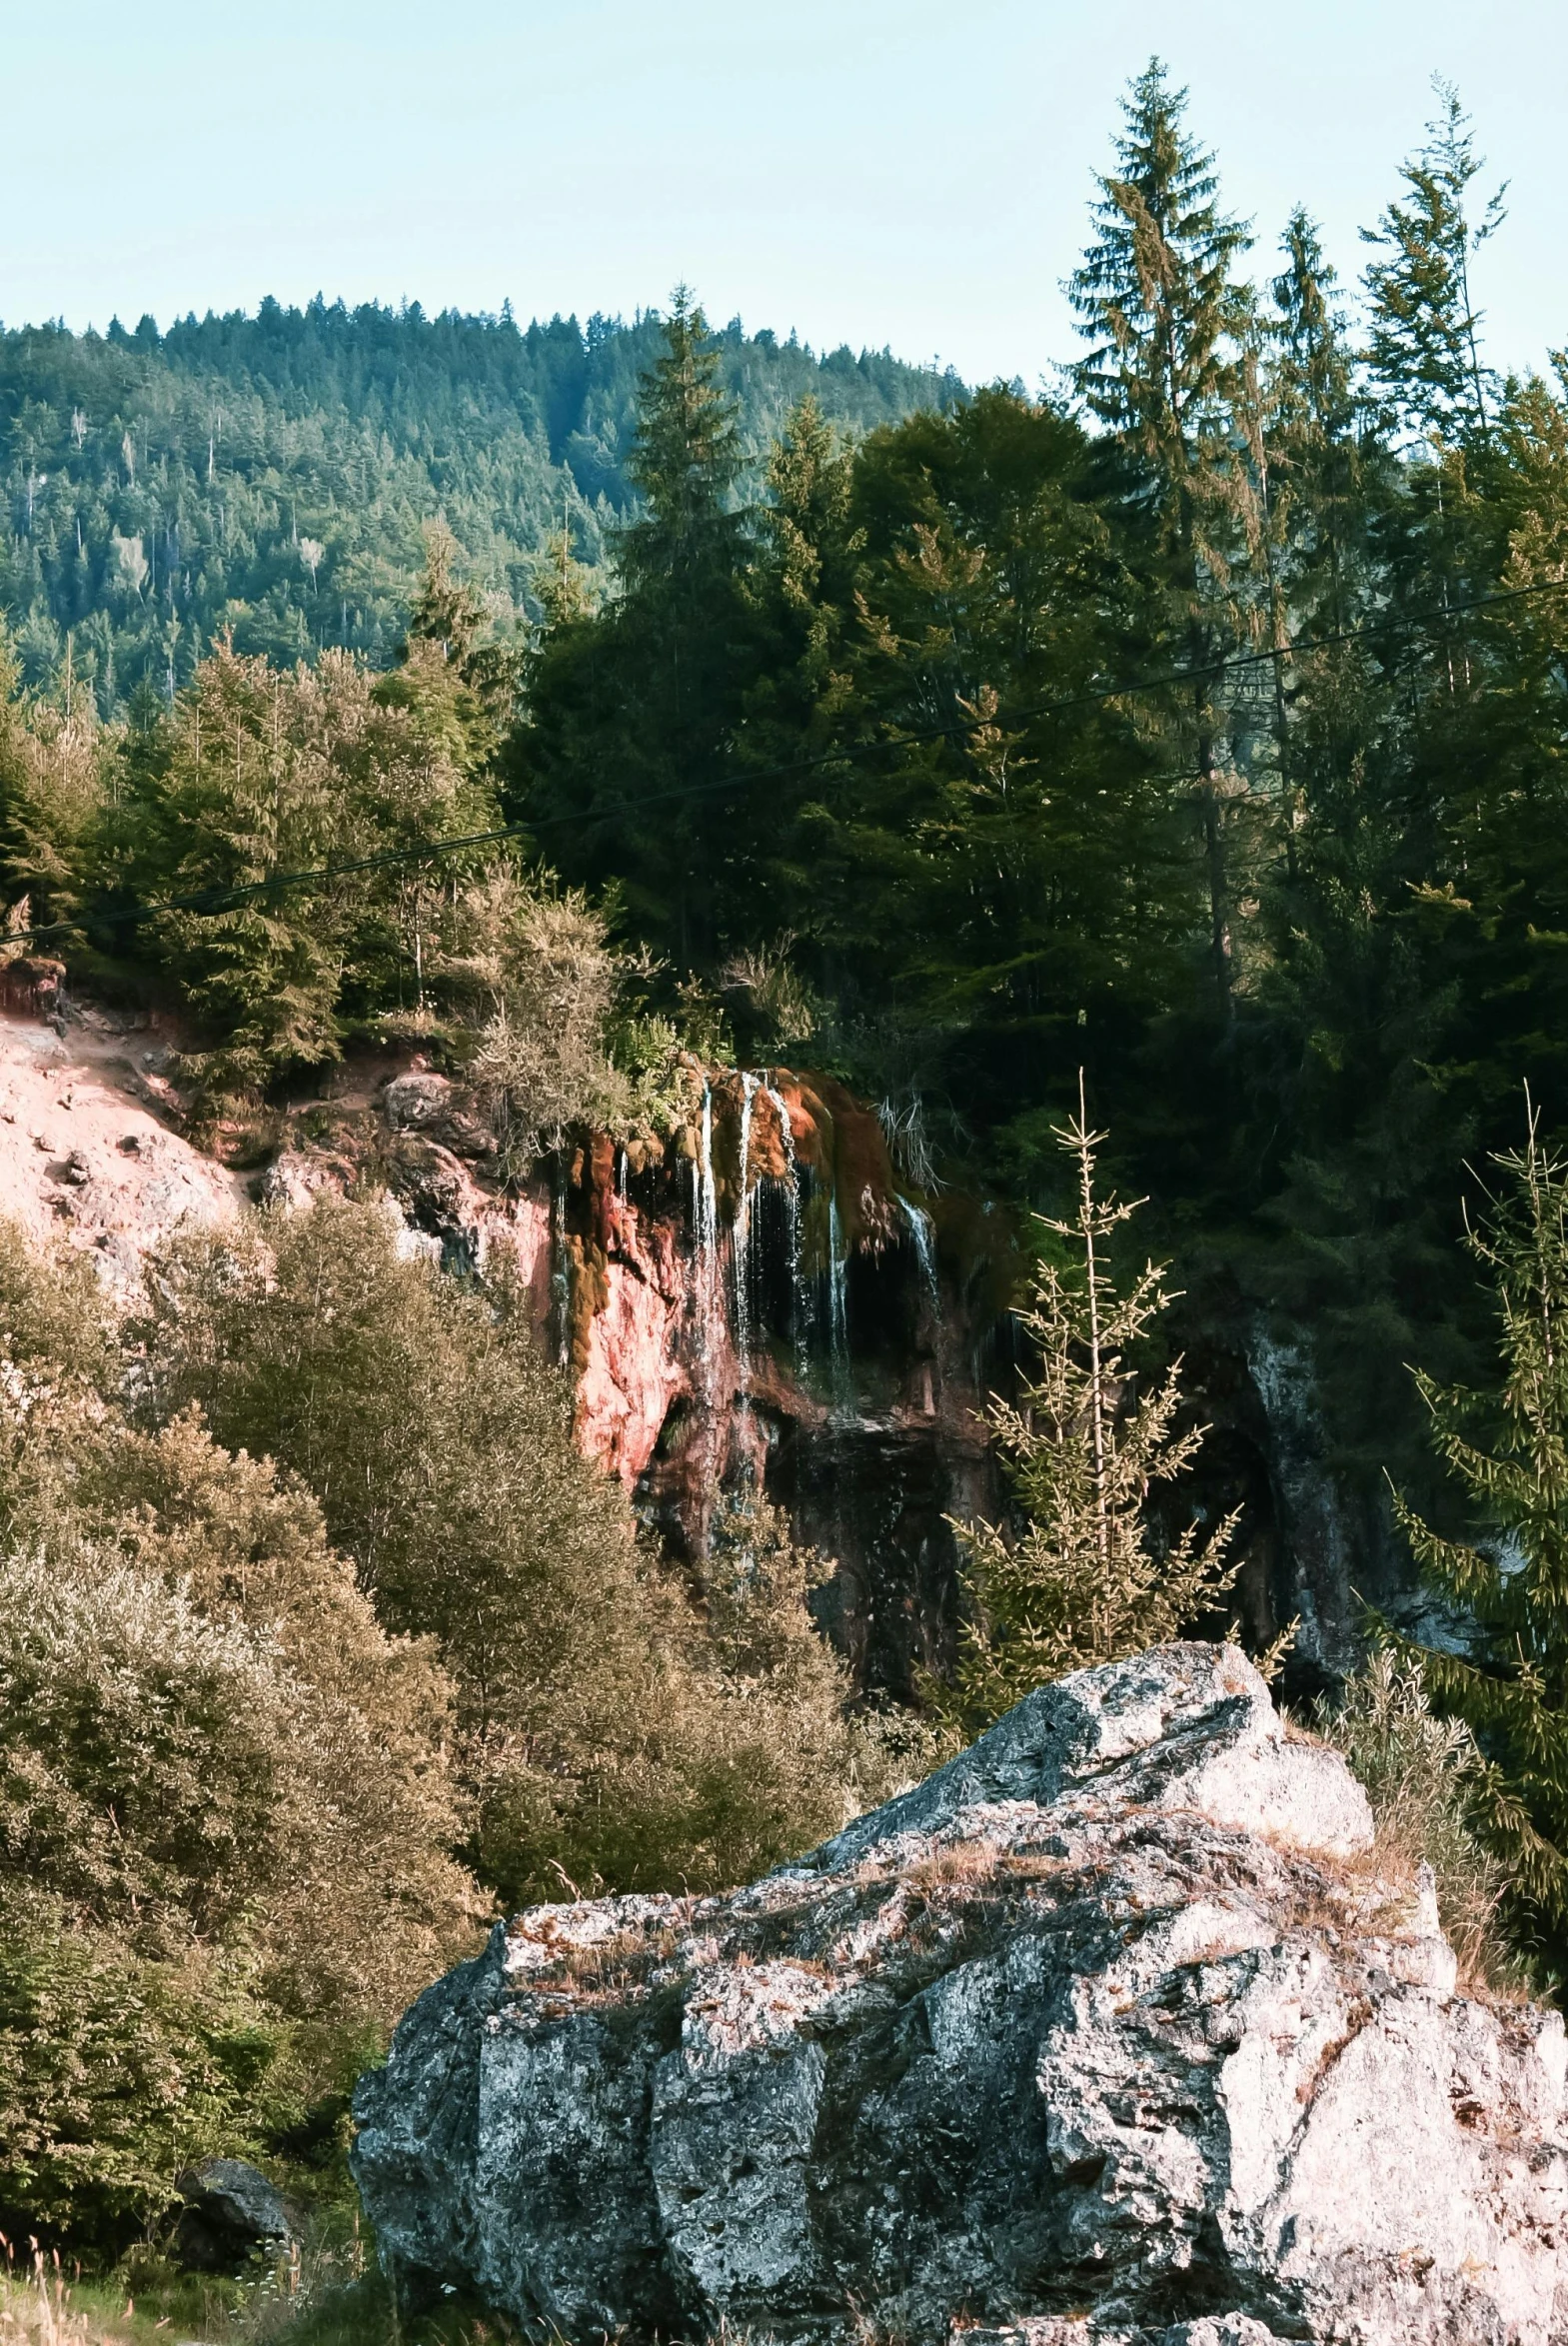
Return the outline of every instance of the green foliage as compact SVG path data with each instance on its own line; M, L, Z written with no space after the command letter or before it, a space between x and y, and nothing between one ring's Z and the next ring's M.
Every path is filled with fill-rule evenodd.
M1502 190L1493 195L1477 227L1466 216L1466 194L1485 164L1475 156L1470 128L1454 86L1436 75L1433 85L1440 107L1422 150L1401 167L1406 199L1391 203L1366 240L1387 256L1368 265L1365 282L1370 300L1369 377L1396 428L1441 442L1487 432L1489 378L1478 353L1479 316L1473 308L1469 278L1469 256L1503 223Z
M10 2238L44 2231L115 2248L171 2203L173 2175L190 2159L249 2139L281 2048L278 2021L254 2000L246 1982L194 1949L178 1960L148 1958L120 1933L71 1916L66 1904L7 1878L0 1891L0 2223Z
M1235 381L1225 345L1239 323L1238 292L1231 270L1250 241L1244 226L1225 217L1215 202L1218 181L1212 158L1194 142L1184 123L1187 92L1170 89L1163 64L1153 57L1122 102L1124 121L1113 172L1098 178L1099 195L1092 212L1096 233L1068 287L1090 350L1075 369L1077 387L1095 414L1136 452L1164 521L1178 540L1190 538L1204 494L1204 472L1215 462L1211 442L1226 439Z
M1044 1218L1044 1231L1063 1243L1071 1258L1065 1269L1045 1254L1035 1275L1032 1304L1018 1316L1040 1365L1024 1382L1020 1405L992 1401L989 1419L1004 1451L1021 1524L957 1526L968 1554L967 1591L971 1607L957 1677L942 1707L970 1733L989 1725L1032 1687L1076 1668L1117 1660L1175 1636L1197 1616L1222 1604L1236 1574L1226 1561L1234 1517L1205 1533L1195 1519L1167 1547L1158 1543L1145 1511L1152 1486L1175 1481L1190 1465L1206 1429L1176 1426L1181 1403L1178 1360L1147 1394L1138 1394L1124 1357L1171 1302L1162 1271L1150 1263L1120 1290L1107 1264L1109 1241L1136 1206L1095 1194L1096 1150L1105 1137L1089 1130L1080 1100L1078 1117L1053 1137L1075 1163L1078 1196L1072 1218Z
M1559 1938L1568 1922L1568 1363L1562 1336L1568 1321L1568 1165L1541 1142L1533 1111L1525 1146L1496 1159L1508 1186L1468 1233L1469 1247L1495 1286L1503 1383L1495 1399L1418 1377L1438 1452L1465 1490L1477 1527L1471 1542L1444 1537L1401 1501L1398 1517L1429 1583L1477 1624L1476 1654L1421 1652L1422 1673L1433 1694L1476 1732L1486 1757L1480 1789L1487 1832L1506 1860L1510 1884Z
M0 607L13 622L28 687L48 686L68 658L104 720L117 717L144 683L171 701L222 632L232 631L236 651L287 666L337 647L385 668L406 628L430 523L443 521L505 623L535 606L535 574L548 537L566 524L572 548L596 569L637 497L630 476L638 380L660 345L660 318L537 321L337 305L287 309L268 299L257 312L77 336L56 325L0 334L0 417L7 526L0 534ZM792 341L744 336L738 321L721 336L723 373L742 410L744 458L763 461L776 420L807 390L844 424L861 429L958 396L956 380L870 352L815 355Z
M221 1449L189 1412L143 1430L128 1422L118 1397L128 1363L80 1256L54 1265L7 1224L0 1242L0 2228L48 2226L110 2246L168 2202L174 2169L196 2151L251 2141L342 2078L426 1979L468 1945L483 1902L451 1852L465 1821L447 1755L451 1690L428 1648L386 1635L343 1557L328 1545L316 1500L268 1463Z
M626 1030L629 984L638 966L612 942L608 921L580 892L524 883L510 868L497 867L461 901L464 953L452 958L437 971L450 990L459 977L473 985L488 1015L478 1031L469 1071L510 1164L523 1171L549 1149L559 1149L574 1127L629 1128L646 1098L634 1080L640 1040ZM673 1031L658 1056L662 1063L677 1047ZM616 1042L631 1073L612 1056Z
M887 1785L910 1745L848 1715L845 1675L810 1622L806 1596L824 1571L764 1502L727 1504L699 1578L674 1575L641 1539L623 1491L574 1447L567 1384L545 1361L504 1260L482 1294L403 1257L383 1203L322 1200L306 1214L262 1216L229 1237L185 1241L158 1268L147 1318L109 1326L83 1259L52 1261L0 1226L0 2229L41 2225L111 2249L168 2203L175 2168L197 2152L282 2140L318 2096L339 2090L417 1990L470 1945L488 1904L457 1850L509 1901L556 1895L562 1886L709 1889L747 1878L827 1833Z
M747 1876L839 1824L854 1784L879 1780L877 1745L845 1724L841 1675L804 1614L804 1568L773 1512L761 1506L728 1524L704 1591L688 1591L640 1541L625 1495L573 1446L567 1384L543 1358L525 1307L498 1258L482 1295L398 1254L394 1227L380 1205L322 1200L307 1214L262 1216L238 1239L192 1241L163 1266L148 1368L162 1413L198 1402L225 1443L279 1459L321 1495L328 1529L395 1630L434 1637L457 1688L456 1751L476 1810L470 1851L481 1874L509 1903L554 1894L563 1879L613 1888L712 1887Z

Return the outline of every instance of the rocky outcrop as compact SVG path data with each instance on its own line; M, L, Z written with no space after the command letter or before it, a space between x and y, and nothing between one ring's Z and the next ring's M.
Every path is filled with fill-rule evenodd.
M1460 1993L1428 1878L1401 1879L1378 1862L1366 1799L1335 1753L1286 1727L1239 1649L1184 1643L1040 1688L940 1772L795 1864L724 1899L625 1898L532 1909L496 1931L484 1955L430 1989L399 2026L388 2065L361 2086L355 2167L384 2259L405 2294L463 2285L532 2328L569 2337L749 2334L822 2341L879 2334L1000 2346L1262 2346L1285 2338L1405 2346L1543 2346L1568 2334L1565 2036L1558 2016Z
M461 1272L486 1271L502 1247L530 1293L542 1344L574 1380L578 1438L678 1552L700 1553L726 1497L764 1490L838 1570L812 1601L863 1690L903 1698L922 1669L945 1670L953 1652L959 1558L951 1521L999 1512L1005 1497L983 1417L988 1394L1012 1389L1017 1231L982 1198L924 1188L895 1128L830 1080L788 1070L686 1069L687 1113L662 1139L595 1134L520 1175L466 1086L402 1051L359 1052L326 1075L320 1095L217 1131L227 1168L188 1138L175 1034L152 1018L57 1002L47 1020L0 1014L0 1211L93 1253L111 1291L133 1297L144 1261L177 1229L232 1216L250 1197L301 1208L323 1190L385 1185L404 1217L404 1245ZM1259 1341L1188 1345L1189 1389L1211 1429L1180 1503L1214 1520L1241 1508L1239 1606L1249 1641L1262 1648L1294 1616L1301 1622L1289 1666L1299 1691L1318 1688L1353 1663L1358 1650L1351 1582L1395 1614L1403 1602L1399 1559L1380 1569L1376 1526L1351 1516L1320 1451L1305 1360Z
M172 2237L175 2255L187 2269L210 2272L233 2271L259 2254L285 2247L299 2229L299 2219L270 2180L247 2160L211 2156L176 2175L175 2184L183 2203Z
M214 1224L236 1214L245 1200L241 1181L168 1126L161 1067L168 1055L150 1030L129 1031L97 1014L65 1026L0 1014L0 1215L18 1221L40 1243L59 1238L93 1255L109 1289L125 1297L135 1292L144 1259L180 1229Z

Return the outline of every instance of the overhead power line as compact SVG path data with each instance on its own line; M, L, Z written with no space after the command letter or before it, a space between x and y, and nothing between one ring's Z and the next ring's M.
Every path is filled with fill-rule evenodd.
M969 735L992 726L1012 727L1116 701L1211 681L1235 672L1400 633L1438 633L1462 617L1540 596L1568 593L1568 578L1495 593L1431 611L1336 631L1296 643L1107 685L989 718L968 717L900 731L884 740L856 744L765 768L740 767L716 779L584 810L566 811L476 833L447 837L309 869L272 874L259 881L223 885L151 903L96 909L84 918L96 926L131 925L169 913L217 914L259 898L320 886L370 871L437 860L466 850L523 839L564 826L612 821L618 816L722 794L822 769L850 765L860 756ZM7 934L4 943L14 947L81 930L82 920L58 920Z

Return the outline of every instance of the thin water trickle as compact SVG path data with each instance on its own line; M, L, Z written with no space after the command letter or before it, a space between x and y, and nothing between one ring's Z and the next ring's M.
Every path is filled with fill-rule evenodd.
M750 1156L753 1104L762 1079L747 1071L742 1078L743 1091L739 1151L739 1196L732 1234L735 1287L735 1341L741 1394L745 1396L750 1383L752 1198L750 1175Z
M831 1356L835 1370L841 1370L847 1360L847 1249L843 1244L835 1188L829 1192L828 1231L829 1334Z
M699 1349L706 1398L712 1408L720 1354L721 1318L725 1306L719 1279L718 1235L718 1201L713 1157L713 1100L711 1087L705 1080L698 1163L694 1168L694 1216L697 1251L695 1299L699 1323Z
M933 1223L928 1213L900 1194L896 1201L906 1221L935 1315L939 1320L941 1308L939 1284L935 1255Z
M783 1096L764 1076L763 1091L778 1116L785 1174L785 1236L790 1285L791 1333L798 1372L803 1370L807 1332L810 1321L809 1301L803 1278L799 1179L790 1118Z

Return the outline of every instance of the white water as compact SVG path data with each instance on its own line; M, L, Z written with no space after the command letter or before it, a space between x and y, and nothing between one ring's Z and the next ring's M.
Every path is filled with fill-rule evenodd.
M933 1226L929 1214L900 1194L896 1200L906 1220L936 1317L940 1318L940 1292L935 1254Z
M809 1301L802 1274L799 1183L790 1119L783 1097L765 1078L762 1089L778 1116L786 1180L785 1211L786 1219L785 1234L790 1283L792 1332L797 1368L803 1366L806 1334L810 1320Z
M732 1233L735 1287L735 1337L740 1389L744 1396L749 1387L751 1340L750 1259L753 1235L750 1155L753 1104L762 1080L749 1071L742 1076L743 1094L740 1127L739 1166L739 1198Z
M831 1355L835 1368L841 1368L847 1361L847 1251L842 1242L842 1236L834 1188L829 1194L828 1233L829 1333Z
M699 1303L703 1318L705 1353L712 1355L715 1311L718 1304L718 1202L713 1161L713 1099L710 1085L705 1081L701 1127L700 1158L694 1173L699 1277Z

